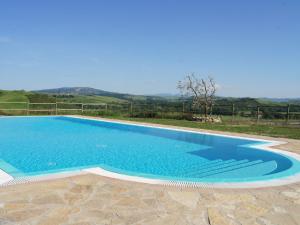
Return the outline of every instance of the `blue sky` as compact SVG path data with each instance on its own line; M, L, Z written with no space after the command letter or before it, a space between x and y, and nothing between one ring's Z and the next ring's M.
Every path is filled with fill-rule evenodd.
M105 90L141 94L176 93L176 83L188 73L194 72L203 76L212 75L220 86L218 94L225 96L276 97L300 97L300 1L296 0L285 1L269 0L206 1L194 0L171 1L165 0L105 0L50 0L46 1L35 0L0 0L0 89L24 89L28 90L69 86L88 86Z

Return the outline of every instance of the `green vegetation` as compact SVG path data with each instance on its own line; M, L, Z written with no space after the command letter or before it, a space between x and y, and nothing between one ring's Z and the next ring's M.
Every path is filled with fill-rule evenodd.
M168 125L183 127L202 129L221 131L252 134L257 135L262 135L274 137L279 137L296 139L300 139L300 129L296 127L272 126L268 125L246 124L237 124L223 123L219 124L217 123L213 124L209 123L201 123L192 121L182 120L166 119L144 118L135 118L115 116L104 116L107 118L112 118L131 121L144 122L157 124Z
M67 87L63 88L49 89L37 91L39 93L54 95L61 96L67 96L65 97L71 96L75 96L73 97L80 96L99 96L103 97L106 102L110 102L110 100L113 100L114 102L122 100L129 101L127 100L134 101L145 101L149 99L153 100L160 99L160 97L151 96L135 95L120 93L105 91L97 89L86 87ZM111 99L106 99L107 97L111 97Z
M0 102L27 102L29 101L26 95L26 92L24 91L4 91L0 90Z
M36 93L33 93L29 92L31 93L26 93L26 97L27 97L30 103L55 103L56 101L57 100L53 97L49 95L40 94Z
M4 91L0 90L0 108L5 109L19 109L21 110L26 108L27 106L27 102L29 102L29 100L27 96L25 91ZM7 112L0 111L0 114L8 115L12 113L12 111L5 111ZM24 104L16 103L13 102L24 102ZM13 113L17 113L17 111L13 111ZM22 114L22 111L21 112Z
M57 102L61 102L78 103L117 103L121 104L122 103L127 103L128 101L121 99L113 97L105 96L92 96L74 95L68 96L62 95L64 96L56 96Z
M41 103L45 103L66 102L70 102L68 103L74 102L79 103L77 102L84 103L128 103L128 101L127 100L115 97L108 96L88 95L60 95L39 93L35 92L17 91L8 91L0 90L0 102L20 102Z

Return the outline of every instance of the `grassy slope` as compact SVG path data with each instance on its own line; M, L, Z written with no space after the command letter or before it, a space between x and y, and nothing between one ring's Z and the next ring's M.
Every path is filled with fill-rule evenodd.
M23 91L1 91L0 89L0 108L10 109L14 108L15 109L19 109L26 108L26 104L20 104L4 103L7 102L28 102L29 100L27 96L25 94L27 93Z
M116 97L98 96L75 96L71 98L57 98L57 102L65 102L88 103L126 103L127 101L122 99L114 98Z
M21 91L4 91L0 90L0 102L29 102L42 103L55 102L56 98L50 95L36 93ZM75 95L74 97L66 98L57 98L58 103L59 102L67 102L98 103L125 103L128 101L121 99L119 99L114 97L100 96L77 96Z
M251 125L247 124L241 125L234 125L226 123L227 124L211 124L199 123L192 121L183 120L163 119L141 118L136 118L114 117L109 118L114 118L133 121L152 123L177 126L194 128L212 130L224 131L250 134L270 136L273 137L280 137L296 139L300 139L300 129L293 127L282 127L278 126L260 125L253 124Z
M28 102L28 99L26 95L26 92L22 91L1 91L0 89L0 102Z

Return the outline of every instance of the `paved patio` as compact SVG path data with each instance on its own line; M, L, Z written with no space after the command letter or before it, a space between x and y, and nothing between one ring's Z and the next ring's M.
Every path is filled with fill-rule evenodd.
M200 189L168 187L123 181L90 174L25 184L18 184L0 188L0 224L37 225L62 225L66 224L79 225L118 224L192 224L217 225L230 224L235 225L239 224L248 225L281 225L300 224L300 183L278 187L255 189ZM282 141L286 141L289 143L276 148L300 153L300 140L276 139Z

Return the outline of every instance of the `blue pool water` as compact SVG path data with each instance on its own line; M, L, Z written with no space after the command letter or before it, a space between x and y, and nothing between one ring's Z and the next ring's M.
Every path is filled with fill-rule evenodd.
M261 150L256 147L265 142L203 134L123 124L66 117L12 117L10 118L0 118L0 168L14 177L19 177L50 173L84 168L99 167L112 171L130 175L164 179L206 182L236 182L273 179L295 174L300 171L300 162L293 158L278 154Z

